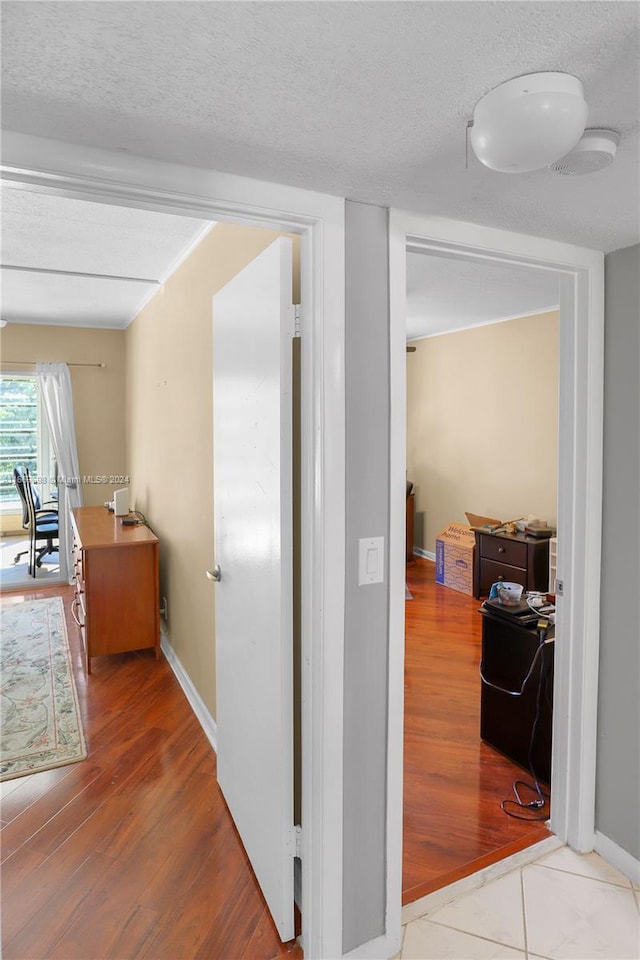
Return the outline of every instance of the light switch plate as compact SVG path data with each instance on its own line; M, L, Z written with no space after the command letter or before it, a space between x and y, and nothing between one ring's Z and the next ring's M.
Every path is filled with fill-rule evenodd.
M365 585L384 582L384 537L359 539L359 558L358 585Z

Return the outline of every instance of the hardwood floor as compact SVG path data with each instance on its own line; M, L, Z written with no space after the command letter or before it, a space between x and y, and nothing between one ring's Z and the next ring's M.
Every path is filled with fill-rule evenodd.
M3 596L0 603L63 594L75 674L89 756L84 762L1 783L3 956L8 960L97 960L101 958L160 960L298 960L303 956L298 944L281 945L215 780L215 756L164 657L156 663L152 650L95 659L92 677L84 676L77 629L68 611L73 588L51 587ZM433 583L433 564L421 559L407 567L407 581L415 599L407 603L405 707L405 781L403 903L409 902L548 835L544 825L513 820L500 811L500 800L511 795L512 780L523 771L479 739L479 686L480 621L475 600Z
M69 613L72 587L54 587L3 595L1 604L62 594L89 757L83 762L1 783L2 897L2 931L4 960L97 960L101 958L172 960L298 960L303 954L296 942L281 945L215 779L215 755L166 661L147 651L94 659L92 676L84 675L77 628Z
M550 835L543 824L512 819L500 809L501 800L512 797L512 781L517 777L529 778L526 772L480 739L480 688L481 618L477 611L481 602L434 582L435 564L419 558L407 567L407 582L414 599L406 602L405 726L403 882L403 903L408 903Z

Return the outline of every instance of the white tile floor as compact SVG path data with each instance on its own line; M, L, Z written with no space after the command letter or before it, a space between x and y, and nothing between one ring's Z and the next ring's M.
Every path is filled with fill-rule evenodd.
M544 958L557 960L640 960L640 889L596 854L578 855L564 846L536 861L492 881L408 923L405 928L401 956L402 960L500 960Z

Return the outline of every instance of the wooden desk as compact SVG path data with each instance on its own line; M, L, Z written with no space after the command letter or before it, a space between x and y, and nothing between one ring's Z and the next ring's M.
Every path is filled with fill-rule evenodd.
M84 647L86 671L91 674L91 657L154 647L158 659L160 652L159 586L159 540L145 525L126 526L104 507L80 507L71 510L74 538L74 567L76 591L72 607L73 616L80 628Z

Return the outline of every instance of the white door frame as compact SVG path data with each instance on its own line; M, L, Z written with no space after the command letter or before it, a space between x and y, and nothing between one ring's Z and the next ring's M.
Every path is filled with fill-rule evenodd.
M301 236L302 340L302 716L303 768L302 773L303 943L308 960L342 956L342 830L343 684L345 512L344 261L344 199L266 182L6 131L2 143L2 177L6 185L33 192L243 224L297 233Z
M559 441L558 474L558 579L564 582L564 596L558 599L555 663L552 772L553 794L551 829L562 840L581 853L594 848L596 734L600 596L604 318L604 255L600 252L497 229L392 209L390 213L390 326L391 406L390 470L390 635L388 770L387 934L400 927L402 876L402 836L404 613L405 568L404 536L406 440L406 261L407 249L454 257L518 264L560 273Z

